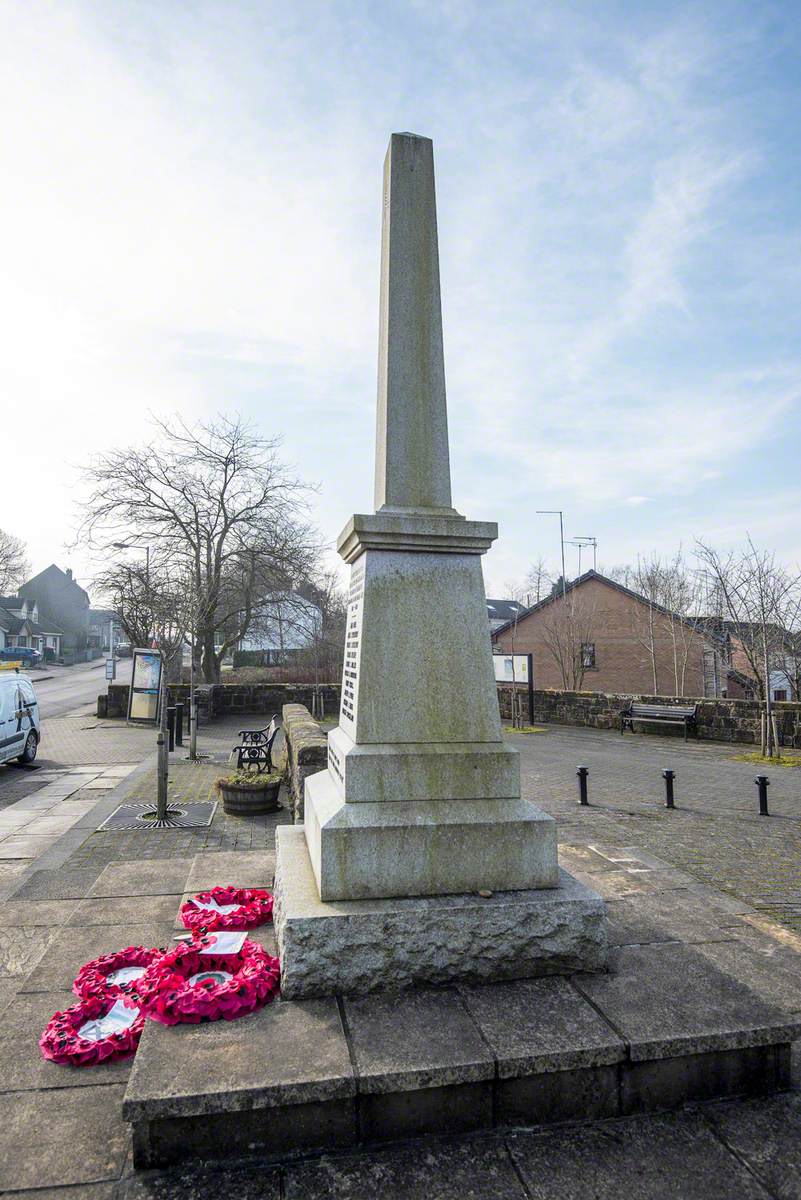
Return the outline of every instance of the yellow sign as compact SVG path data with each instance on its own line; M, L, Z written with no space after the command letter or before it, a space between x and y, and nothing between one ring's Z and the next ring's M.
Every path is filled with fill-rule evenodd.
M20 668L24 665L21 660L19 661L8 661L0 662L0 670L15 670Z

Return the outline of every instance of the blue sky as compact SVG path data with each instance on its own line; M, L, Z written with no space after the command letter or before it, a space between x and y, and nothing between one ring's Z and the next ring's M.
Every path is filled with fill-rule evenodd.
M566 534L595 534L604 565L705 537L729 546L750 535L788 560L801 559L798 464L801 441L801 190L799 186L801 8L796 4L503 3L479 2L283 3L27 3L0 4L1 171L0 385L7 428L21 441L0 472L0 525L27 538L36 570L54 559L85 576L90 567L80 548L66 551L78 487L74 468L104 446L149 440L148 411L198 417L237 409L283 437L286 457L320 487L312 511L330 545L350 514L371 506L382 160L390 131L411 130L435 139L454 502L468 516L499 521L501 537L486 561L488 591L498 595L540 555L558 562L557 524L534 510L563 508Z

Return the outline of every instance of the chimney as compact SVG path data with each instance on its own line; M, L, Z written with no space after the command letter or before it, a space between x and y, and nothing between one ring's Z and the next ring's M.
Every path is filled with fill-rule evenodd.
M68 567L65 572L66 576L68 580L72 580L73 576L72 571L72 569Z

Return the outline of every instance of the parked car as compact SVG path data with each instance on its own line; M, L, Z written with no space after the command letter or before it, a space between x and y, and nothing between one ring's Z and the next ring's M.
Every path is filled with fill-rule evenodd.
M41 654L38 650L25 646L7 646L0 649L0 661L8 661L20 662L27 666L35 666L39 664L41 660Z
M41 735L39 709L38 703L32 682L28 677L15 671L2 671L0 675L0 764L15 759L23 763L31 763L35 760Z
M128 658L132 657L132 645L128 642L121 642L116 645L115 654L117 658Z

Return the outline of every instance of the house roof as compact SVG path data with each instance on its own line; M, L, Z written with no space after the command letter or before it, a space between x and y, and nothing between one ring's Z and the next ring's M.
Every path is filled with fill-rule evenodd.
M645 596L594 570L590 569L574 580L567 582L563 593L561 588L528 608L522 610L517 617L518 624L531 614L562 598L563 594L568 593L592 580L598 581L675 620L679 621L693 629L699 629L699 621L668 609L665 607L650 601ZM701 627L704 637L711 641L724 642L726 638L715 632ZM511 627L514 621L510 620L492 632L493 639Z
M53 580L59 584L62 589L77 589L89 603L89 594L77 582L72 575L71 570L64 571L55 564L51 564L47 568L32 577L23 584L20 590L24 593L24 590L45 579Z
M521 602L511 599L495 599L487 598L486 601L489 619L505 622L512 622L516 614L519 616L525 611L525 607Z

